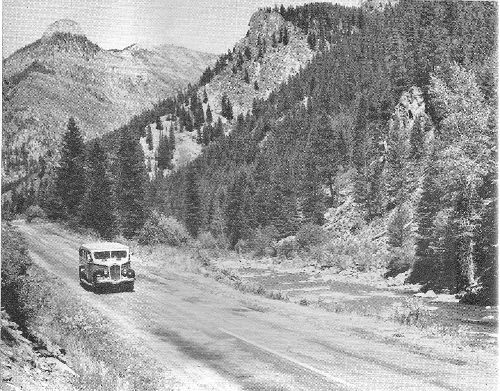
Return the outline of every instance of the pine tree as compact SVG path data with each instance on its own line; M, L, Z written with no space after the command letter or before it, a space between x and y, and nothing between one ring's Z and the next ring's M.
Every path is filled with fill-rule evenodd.
M217 121L213 131L213 139L215 140L220 138L224 136L224 131L222 121L220 117Z
M148 148L151 152L153 149L153 141L151 127L149 126L147 127L146 142L148 146Z
M425 117L419 116L415 120L414 125L411 130L410 139L410 158L415 160L419 160L424 154L424 130L427 122Z
M254 82L254 88L257 92L259 89L259 85L256 79Z
M175 150L176 146L175 134L174 123L172 122L170 126L169 133L169 146L171 151Z
M56 183L58 194L64 206L64 210L68 216L73 217L77 216L85 193L85 173L84 169L85 153L85 148L80 131L72 117L68 122L68 130L63 136L61 156Z
M203 103L207 103L208 101L208 96L206 91L206 87L203 92Z
M221 113L223 117L230 121L233 119L233 113L232 106L226 94L223 94L221 101Z
M323 192L321 180L321 176L319 170L316 155L310 146L306 152L304 159L302 185L302 200L301 207L305 222L321 225L324 223L324 215L325 207L323 199Z
M432 155L427 166L422 187L422 194L417 207L416 217L418 224L416 244L416 260L410 275L408 279L410 283L419 283L426 284L434 280L435 276L439 274L439 268L436 264L436 255L434 249L436 234L434 223L435 218L441 207L440 203L441 193L439 188L436 183L437 172L435 168L436 162L436 156Z
M213 121L213 117L211 109L209 104L207 104L207 106L205 118L207 124L211 124Z
M246 68L244 74L244 79L245 83L249 84L250 82L248 71Z
M57 172L50 172L44 183L43 189L40 193L40 205L44 210L48 218L53 219L61 219L65 217L65 213L63 201L57 187ZM12 213L16 214L16 203L17 201L16 192L14 189L12 196Z
M165 136L160 137L159 145L157 151L157 166L160 171L163 172L163 170L171 168L172 151L169 142L169 137Z
M194 128L198 129L202 126L205 121L205 118L202 104L200 101L196 100L194 104L191 108L193 112L194 122Z
M147 214L145 201L146 201L147 176L142 148L137 140L132 136L128 130L123 130L121 136L118 154L118 181L116 191L116 196L118 208L121 231L125 237L130 239L139 232L143 225Z
M282 40L284 45L288 45L289 41L288 29L285 26L284 29L283 34L283 38Z
M159 115L156 119L156 128L160 133L161 136L162 132L160 132L164 129L163 124Z
M197 173L196 166L193 164L188 167L185 178L185 223L189 233L193 237L197 237L201 223L201 204L197 180Z
M252 55L251 52L250 48L248 47L246 47L245 50L245 55L248 60L250 60Z
M204 145L206 146L209 145L210 141L213 141L214 137L213 132L213 128L210 124L206 124L203 128L202 140Z
M225 212L226 230L226 234L229 240L231 247L235 246L239 240L245 236L245 232L248 228L248 222L246 221L245 200L245 191L249 185L245 173L240 172L233 181L229 188Z
M95 141L92 145L89 152L87 163L88 170L87 173L87 181L85 199L83 205L83 223L88 227L97 231L102 238L109 239L113 236L116 227L113 204L113 194L111 181L107 173L107 156L99 141Z

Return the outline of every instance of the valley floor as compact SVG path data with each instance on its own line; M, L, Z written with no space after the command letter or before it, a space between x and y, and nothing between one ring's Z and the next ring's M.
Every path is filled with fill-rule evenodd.
M138 249L133 260L137 275L136 288L134 293L112 293L97 295L79 286L77 271L79 244L89 239L69 232L54 224L47 223L27 224L18 220L15 224L27 240L30 254L36 264L56 276L63 283L68 296L78 298L94 312L111 323L125 340L143 355L153 360L161 369L164 389L189 390L331 390L340 389L401 390L491 390L496 388L496 343L486 348L448 344L446 338L439 335L425 338L418 329L347 311L329 312L306 305L302 306L240 292L189 270L204 270L194 257L184 249L167 249L162 252L146 248ZM286 286L314 288L302 283L311 275L273 270L241 268L242 278L255 279L281 289ZM302 301L289 290L292 301ZM315 292L321 289L301 289L305 292Z

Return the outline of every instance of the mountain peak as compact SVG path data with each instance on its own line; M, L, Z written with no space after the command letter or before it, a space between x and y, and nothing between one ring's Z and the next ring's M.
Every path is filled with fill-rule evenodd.
M68 19L61 19L51 24L47 29L43 35L41 39L49 39L53 35L57 33L68 33L74 35L86 36L78 23L72 20Z

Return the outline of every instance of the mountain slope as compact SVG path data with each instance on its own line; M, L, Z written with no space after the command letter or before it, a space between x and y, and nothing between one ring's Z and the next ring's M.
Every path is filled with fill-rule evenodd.
M177 168L187 164L199 155L203 148L195 143L204 144L202 140L207 127L213 128L221 118L226 133L230 131L232 120L224 117L222 111L222 97L227 97L231 105L234 119L240 114L245 114L252 110L254 100L264 100L283 83L298 72L312 60L319 50L309 43L307 33L292 22L287 20L276 10L260 9L253 14L249 22L249 28L245 37L238 41L228 53L220 56L213 68L208 67L203 74L198 85L183 94L177 96L174 108L162 117L164 128L169 129L173 121L166 121L166 117L172 115L176 138L176 146L173 155L173 166ZM156 170L155 157L160 140L154 123L153 123L146 126L153 130L153 150L146 149L145 132L141 131L143 148L148 162L147 165L152 167L152 176ZM209 106L212 114L212 122L206 119ZM203 110L202 120L197 122L201 109Z
M104 50L86 38L76 23L68 20L55 22L39 40L17 51L3 61L3 156L4 180L23 176L26 170L33 168L37 159L57 143L70 116L74 116L78 124L87 138L104 134L125 123L128 118L198 78L206 66L213 63L215 55L193 51L170 45L151 47L132 45L122 50Z

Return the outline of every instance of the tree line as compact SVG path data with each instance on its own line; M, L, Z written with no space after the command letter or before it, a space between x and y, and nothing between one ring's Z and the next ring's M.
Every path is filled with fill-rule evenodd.
M67 130L63 137L61 148L61 158L40 192L40 204L49 218L68 220L78 225L92 229L104 238L109 239L119 234L129 238L137 234L143 225L148 213L146 201L148 180L144 163L144 155L137 138L129 131L122 131L116 156L111 157L98 139L85 144L74 118L69 118Z

